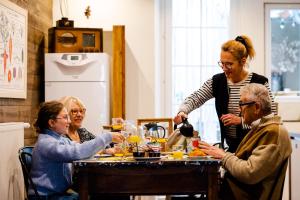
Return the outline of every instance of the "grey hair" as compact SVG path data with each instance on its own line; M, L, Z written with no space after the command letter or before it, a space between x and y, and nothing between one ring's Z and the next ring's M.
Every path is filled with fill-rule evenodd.
M254 101L260 104L261 106L262 114L266 115L271 113L271 104L272 102L268 90L264 85L255 83L251 83L244 86L240 89L240 95L242 96L246 96L248 100Z
M61 102L67 110L70 115L71 107L71 103L74 103L78 105L81 109L86 109L85 105L83 103L79 98L72 96L64 96L66 97L61 97L63 98L59 99L59 102Z

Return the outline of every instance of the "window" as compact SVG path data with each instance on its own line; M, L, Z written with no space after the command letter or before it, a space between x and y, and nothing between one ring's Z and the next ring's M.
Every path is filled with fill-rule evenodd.
M299 78L300 74L300 4L266 4L265 11L266 9L266 14L265 18L266 28L266 65L268 68L268 73L271 74L271 87L273 92L277 95L297 95L300 90L300 82Z
M170 70L171 77L170 79L171 97L169 100L171 108L172 116L175 116L178 111L178 107L182 103L184 99L194 91L200 88L204 82L215 74L222 72L217 63L219 59L221 45L228 40L228 32L229 0L174 0L169 4L171 12L170 29L171 41ZM199 131L201 137L208 142L213 142L220 141L220 133L218 120L215 109L214 102L214 98L204 104L201 108L194 110L189 116L189 120L193 125L195 129Z

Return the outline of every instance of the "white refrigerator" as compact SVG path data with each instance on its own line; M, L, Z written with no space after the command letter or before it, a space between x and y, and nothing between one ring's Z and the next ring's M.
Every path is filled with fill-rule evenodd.
M95 134L99 133L103 125L109 124L110 115L109 111L110 109L109 92L109 56L104 53L47 53L45 56L45 100L57 100L64 96L75 96L82 100L86 107L86 115L83 123L83 127Z

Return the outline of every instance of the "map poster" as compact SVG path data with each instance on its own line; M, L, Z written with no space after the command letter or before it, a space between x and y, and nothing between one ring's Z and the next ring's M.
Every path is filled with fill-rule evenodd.
M22 98L26 99L27 93L27 34L28 14L26 10L7 0L1 0L0 3L0 97L11 98Z

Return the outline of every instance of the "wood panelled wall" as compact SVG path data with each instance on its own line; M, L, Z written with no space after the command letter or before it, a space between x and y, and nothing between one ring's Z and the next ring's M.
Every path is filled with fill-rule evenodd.
M9 0L28 11L28 39L27 70L27 99L0 98L0 122L29 122L31 126L29 129L25 129L25 145L32 145L36 140L36 135L33 126L34 120L36 116L39 104L44 100L44 89L42 83L44 79L44 53L48 51L48 28L52 27L52 0Z

